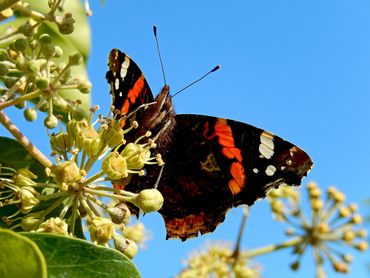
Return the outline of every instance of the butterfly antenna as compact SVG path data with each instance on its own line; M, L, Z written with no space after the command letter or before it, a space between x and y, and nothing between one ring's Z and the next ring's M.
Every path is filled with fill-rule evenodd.
M219 65L218 65L211 70L205 74L201 77L189 84L171 96L171 98L175 97L177 95L181 92L198 82L205 78L206 77L210 74L216 71L222 67Z
M159 46L158 38L157 33L157 29L156 25L153 25L153 31L156 43L156 46L160 62L162 73L164 81L164 85L167 85L165 73L163 62Z

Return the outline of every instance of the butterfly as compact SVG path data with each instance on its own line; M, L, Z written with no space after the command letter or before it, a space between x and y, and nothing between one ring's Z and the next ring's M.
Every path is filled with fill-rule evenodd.
M109 54L107 80L110 85L113 106L119 110L122 116L134 113L133 117L140 125L130 139L134 140L149 130L158 135L156 150L162 155L165 165L157 187L164 197L164 205L159 211L164 220L168 238L179 238L183 240L213 231L223 221L228 210L239 205L252 205L257 199L265 197L268 190L283 185L300 185L302 178L307 175L313 164L309 156L300 148L265 130L237 121L203 115L175 114L168 85L164 86L155 99L142 72L134 61L124 53L114 48ZM146 167L147 175L143 177L135 175L124 189L135 192L154 187L161 167L149 165ZM143 105L151 103L144 109L140 109Z

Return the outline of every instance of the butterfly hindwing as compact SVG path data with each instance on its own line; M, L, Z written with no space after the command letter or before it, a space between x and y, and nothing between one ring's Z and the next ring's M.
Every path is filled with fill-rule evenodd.
M218 224L222 222L228 209L242 204L251 205L259 198L265 197L267 190L282 184L299 185L302 179L313 164L305 152L288 142L268 132L250 125L230 120L200 115L176 115L176 125L173 131L173 146L165 157L166 165L158 188L164 196L165 202L160 212L165 219L167 231L167 237L177 237L182 239L213 231Z

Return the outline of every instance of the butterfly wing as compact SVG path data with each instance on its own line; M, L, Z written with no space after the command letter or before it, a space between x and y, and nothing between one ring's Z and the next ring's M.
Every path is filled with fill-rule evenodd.
M173 136L172 148L165 156L165 167L158 188L164 196L164 205L160 211L165 221L167 232L167 238L174 237L184 239L213 231L219 223L223 222L226 212L231 208L242 204L251 205L259 198L265 197L268 188L275 188L282 184L299 185L304 177L312 166L312 161L304 151L290 143L266 131L244 123L224 119L198 115L177 115Z
M106 75L106 79L110 85L110 91L112 95L112 102L115 108L120 110L121 115L127 114L133 111L141 105L147 103L154 101L153 95L149 86L142 72L135 62L128 56L124 53L117 49L112 49L109 55L108 62L108 71ZM142 111L138 111L137 115L139 116Z

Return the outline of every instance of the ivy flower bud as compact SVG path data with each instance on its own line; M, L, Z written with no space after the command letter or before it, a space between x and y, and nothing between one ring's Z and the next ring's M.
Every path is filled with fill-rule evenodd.
M28 43L27 39L23 38L18 38L20 39L15 40L14 45L16 50L22 52L23 52L27 49Z
M100 245L104 245L108 243L108 242L112 237L115 231L114 228L114 224L113 222L106 218L101 217L97 217L92 220L88 221L88 229L90 233L91 239L93 241Z
M83 149L87 155L91 156L92 155L96 155L100 149L101 145L101 141L99 133L98 133L92 125L87 124L83 124L78 134L76 139L76 143L77 147Z
M118 224L126 224L128 223L131 216L131 213L129 209L125 203L119 203L114 207L110 208L107 210L110 216L113 223Z
M360 251L366 251L368 248L368 242L366 241L362 241L364 242L361 242L355 245L357 246L354 247Z
M36 230L39 226L41 222L41 219L40 219L38 214L32 214L30 215L25 216L27 217L22 218L21 223L20 222L21 228L25 231L32 231Z
M27 22L21 26L20 29L21 33L27 37L32 37L35 31L35 27L34 29L30 22Z
M339 262L334 262L333 265L334 270L337 272L343 273L347 273L349 270L347 265L343 263Z
M55 54L55 58L59 58L63 56L63 49L59 46L55 46L56 53Z
M53 44L49 43L50 44L46 44L42 45L41 50L42 54L44 55L46 59L49 59L55 56L56 52L55 46Z
M126 239L121 236L117 234L114 234L113 237L114 244L116 249L125 255L129 258L132 259L136 256L138 248L137 249L137 245L134 241L127 239Z
M27 74L34 76L39 71L40 67L40 63L37 62L33 60L29 61L28 61L25 66L25 70ZM37 85L36 86L39 88Z
M78 189L78 184L80 181L82 177L80 170L77 165L74 161L67 161L60 164L55 167L55 180L62 190L66 191L67 190L71 187L75 189Z
M78 85L77 89L83 94L87 94L90 93L91 89L92 89L92 85L91 82L87 81L83 81Z
M50 139L50 144L53 151L58 154L62 154L66 152L71 152L71 151L73 147L73 140L71 136L68 133L62 132L55 135L52 135Z
M351 243L355 237L355 233L351 230L348 230L344 232L343 236L343 240L348 243Z
M40 232L42 232L58 234L63 235L68 235L68 224L63 220L58 217L54 218L50 218L41 224L39 228L35 231Z
M110 180L118 180L124 178L128 176L128 170L127 165L126 158L120 155L116 152L111 152L111 153L107 155L104 159L102 163L102 171L107 175Z
M27 121L35 121L37 118L37 111L33 108L29 108L24 110L24 116Z
M61 20L59 17L59 21L57 18L57 22L58 28L60 33L65 34L71 34L74 30L74 25L75 21L73 18L71 13L66 13Z
M26 186L32 186L36 185L36 181L35 183L32 179L37 179L37 176L27 169L23 168L19 169L18 169L16 174L15 177L14 182L17 186L21 187Z
M68 63L70 66L74 66L79 65L83 62L83 58L81 54L77 52L75 53L74 53L69 56Z
M50 44L52 41L52 37L49 35L45 33L45 34L40 35L39 40L39 41L42 45L46 44Z
M362 216L360 214L357 214L353 215L353 216L351 220L351 223L356 224L361 224L363 221Z
M293 262L290 266L290 267L293 271L297 271L298 270L300 265L299 261L295 261L297 262Z
M52 129L56 127L58 123L58 118L52 114L48 115L44 120L44 126L48 128L48 129Z
M35 83L36 87L41 90L45 90L49 87L50 81L47 77L40 76L36 78Z
M149 148L146 148L142 147L142 145L134 143L128 143L125 147L123 151L122 150L121 155L126 157L127 161L127 164L130 169L139 170L143 168L145 164L145 162L149 159L151 154Z
M111 148L113 148L117 146L123 142L124 135L124 131L123 130L118 122L114 122L116 123L109 124L107 128L103 130L102 135L101 137L104 144Z
M140 192L135 198L132 202L135 206L139 207L144 213L148 213L150 212L157 211L162 207L164 200L162 195L158 190L153 188L154 189L145 189Z
M20 206L20 211L25 214L29 212L33 209L33 207L39 203L39 201L37 197L39 194L33 187L27 186L23 186L25 187L21 187L19 192L18 193L19 198L21 201Z
M7 75L9 71L9 67L8 65L4 63L0 63L0 76L2 76Z

